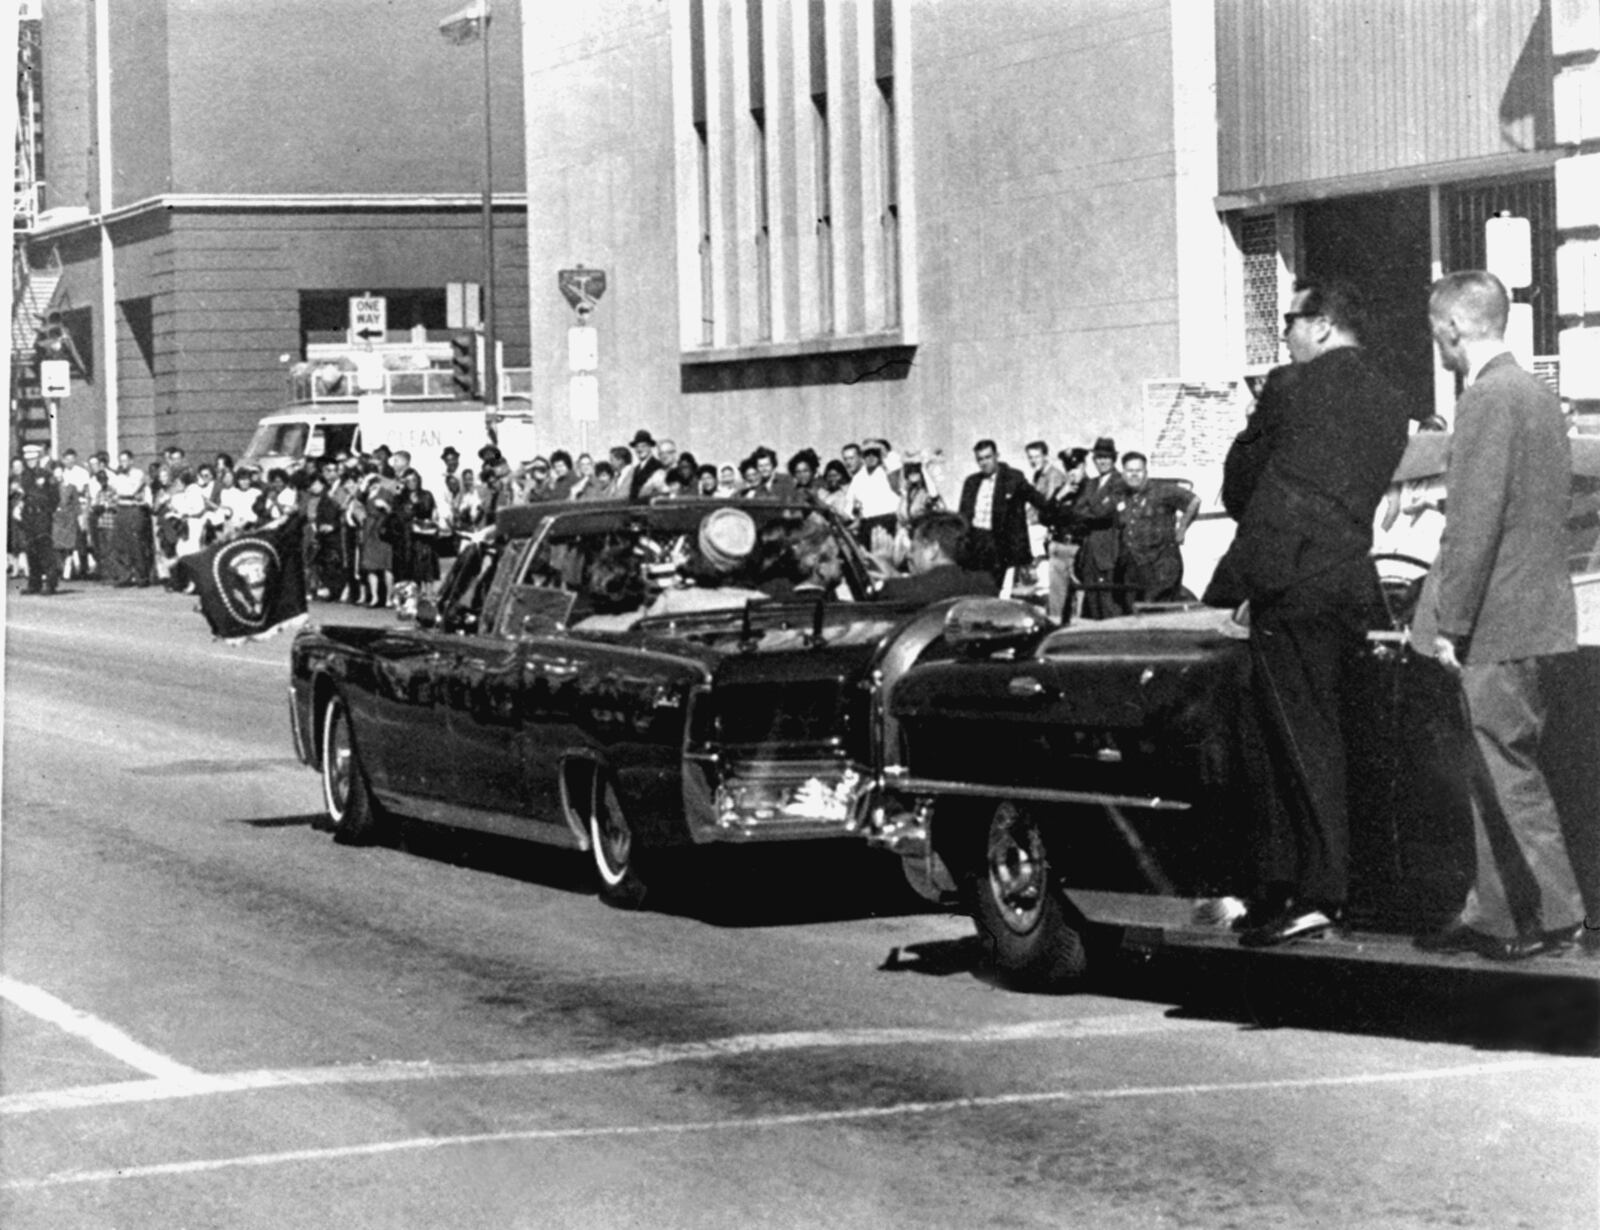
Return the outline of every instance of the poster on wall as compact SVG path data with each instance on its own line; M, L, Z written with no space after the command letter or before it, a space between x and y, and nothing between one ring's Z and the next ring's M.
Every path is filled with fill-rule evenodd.
M1253 398L1244 378L1218 381L1188 381L1180 379L1157 379L1144 381L1142 402L1144 432L1151 476L1186 480L1201 497L1207 509L1219 508L1223 463L1231 443L1245 423Z

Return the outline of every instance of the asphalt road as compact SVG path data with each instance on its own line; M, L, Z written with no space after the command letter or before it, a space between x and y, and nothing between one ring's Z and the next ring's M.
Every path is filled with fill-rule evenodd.
M989 985L965 920L915 908L884 865L860 854L725 858L654 912L623 914L596 901L579 857L439 836L420 851L340 848L309 826L320 793L287 741L285 641L232 649L211 642L190 598L77 584L53 599L19 597L14 582L7 612L0 935L0 1223L7 1227L827 1227L1585 1226L1600 1218L1600 1102L1592 993L1514 979L1216 954L1122 969L1092 994L1028 997Z

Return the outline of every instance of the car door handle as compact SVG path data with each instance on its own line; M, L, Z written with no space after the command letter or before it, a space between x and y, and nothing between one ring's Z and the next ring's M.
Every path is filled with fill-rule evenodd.
M1058 694L1055 689L1030 676L1017 676L1010 679L1007 684L1007 694L1016 699L1048 699Z

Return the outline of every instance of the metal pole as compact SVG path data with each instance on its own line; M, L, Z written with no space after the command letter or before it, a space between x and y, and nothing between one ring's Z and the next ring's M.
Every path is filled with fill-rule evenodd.
M484 151L482 217L482 240L484 256L484 322L485 338L483 368L483 398L487 407L497 407L499 402L499 376L496 349L495 275L494 270L494 227L492 197L492 176L493 172L490 53L490 29L492 24L488 4L485 2L482 32L484 103Z

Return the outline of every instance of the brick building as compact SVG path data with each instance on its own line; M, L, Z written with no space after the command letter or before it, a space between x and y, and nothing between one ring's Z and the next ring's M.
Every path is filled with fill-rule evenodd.
M386 295L391 342L422 336L448 347L447 284L481 282L485 69L480 49L449 45L438 28L452 6L432 0L398 0L382 5L305 0L240 5L226 0L44 0L40 14L42 78L42 208L24 247L29 276L47 288L80 358L57 425L61 446L131 448L142 456L179 440L195 452L243 446L258 415L284 404L287 368L313 344L343 339L350 296ZM488 72L494 140L498 328L509 364L525 363L527 333L521 45L516 5L497 9Z

